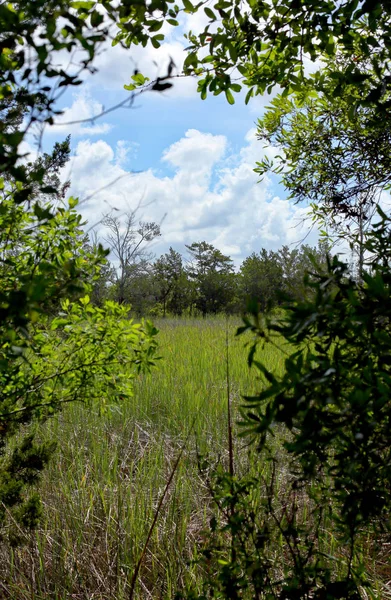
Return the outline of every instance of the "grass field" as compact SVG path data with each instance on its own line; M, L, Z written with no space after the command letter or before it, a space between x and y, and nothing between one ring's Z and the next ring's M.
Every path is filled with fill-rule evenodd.
M213 465L220 463L228 467L227 418L228 389L235 422L243 394L251 394L260 387L254 372L247 368L246 336L234 337L239 320L218 318L201 320L166 320L158 322L161 360L158 367L149 375L143 375L136 381L134 397L100 415L97 407L89 409L73 404L48 423L41 434L57 440L58 449L42 480L41 494L45 504L45 514L41 527L31 535L24 546L2 556L3 572L1 597L23 599L78 599L121 600L129 597L129 584L162 495L176 460L183 447L183 454L157 520L140 569L135 598L171 598L179 587L199 578L199 567L192 563L211 515L212 499L205 478L200 475L197 462L197 452L207 457ZM274 346L267 346L262 352L262 359L269 369L277 373L283 368L284 354ZM244 473L250 466L245 440L234 435L235 469ZM330 536L326 550L333 551L333 540Z
M161 360L156 370L136 381L134 397L100 415L97 407L90 409L75 405L70 406L45 426L46 436L57 439L58 449L43 478L41 490L45 505L44 523L23 548L13 551L7 566L6 589L10 597L27 598L124 598L132 571L143 546L159 500L184 440L190 435L149 544L140 574L137 592L138 597L169 597L182 582L196 576L190 563L209 515L211 501L209 492L198 471L197 452L207 455L212 462L227 464L227 385L234 415L241 402L241 394L253 392L256 388L255 374L247 368L244 335L236 339L235 332L240 320L218 318L202 320L181 320L167 319L158 323ZM274 347L264 351L263 358L274 371L282 368L283 356ZM244 443L235 438L235 458L244 468L247 454Z

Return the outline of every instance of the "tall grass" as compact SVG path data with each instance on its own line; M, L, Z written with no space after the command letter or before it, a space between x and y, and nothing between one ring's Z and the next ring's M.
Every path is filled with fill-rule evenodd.
M211 495L197 468L197 452L207 456L215 463L221 462L228 468L227 417L227 353L226 330L228 326L228 353L230 377L230 397L234 423L242 393L250 393L256 389L256 382L246 363L245 340L234 336L238 323L233 319L216 318L197 320L167 319L158 323L162 359L157 370L136 380L134 397L110 408L107 414L100 416L98 408L87 409L76 405L69 406L47 424L41 434L58 440L58 450L42 480L41 492L45 505L45 516L42 525L23 547L8 553L2 548L3 589L4 597L32 598L127 598L134 568L143 547L160 498L185 439L192 430L151 537L140 570L136 591L138 597L170 597L180 584L197 579L197 567L192 565L204 527L210 515ZM274 347L265 349L263 358L274 371L282 368L283 356ZM244 469L247 451L234 435L234 452Z
M73 404L46 424L40 435L58 440L58 450L43 477L40 491L45 504L44 520L36 532L26 535L26 545L11 551L5 546L0 546L2 570L0 597L23 599L78 599L121 600L130 597L135 566L140 565L133 598L171 598L179 587L192 583L196 585L202 574L194 560L203 541L204 531L212 513L213 505L208 485L198 468L198 454L206 455L213 466L221 463L229 469L227 406L227 391L232 413L235 471L244 472L252 468L246 443L235 434L236 422L242 394L250 395L260 388L254 374L247 366L245 342L250 340L234 336L239 320L217 318L184 320L168 319L158 322L162 361L154 372L136 380L134 397L112 407L102 417L97 407L89 409ZM285 355L271 344L262 351L262 360L275 374L282 371ZM283 493L283 474L279 474L275 494ZM258 466L258 476L268 469L268 465ZM328 550L332 549L333 539L330 533ZM227 390L227 357L229 370L229 386ZM151 529L151 524L157 515L156 525ZM166 485L174 473L171 486Z

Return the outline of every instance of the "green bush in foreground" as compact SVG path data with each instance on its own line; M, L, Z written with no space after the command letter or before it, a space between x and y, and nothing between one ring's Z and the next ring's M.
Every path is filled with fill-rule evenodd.
M9 192L1 206L0 218L1 280L0 301L0 532L8 531L12 543L18 541L15 535L18 525L34 527L40 515L40 504L37 495L32 493L29 486L37 481L54 448L53 442L41 444L34 442L34 426L59 410L64 403L97 401L101 406L132 394L132 379L136 371L152 364L156 346L154 337L157 332L150 324L136 324L128 319L128 309L108 301L102 308L92 307L87 294L75 301L68 299L86 294L104 256L103 250L94 254L84 250L80 216L74 211L75 202L71 199L69 207L55 210L51 207L15 205Z

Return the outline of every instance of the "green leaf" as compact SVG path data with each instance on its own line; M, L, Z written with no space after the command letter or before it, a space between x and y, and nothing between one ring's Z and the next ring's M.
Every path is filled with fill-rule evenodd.
M70 209L71 209L75 208L78 204L79 202L78 198L74 197L71 196L68 200L68 205Z
M91 26L93 27L97 27L101 25L103 23L104 19L104 15L95 10L91 14L91 18L90 16L91 22Z
M237 51L233 43L229 43L228 46L228 50L231 60L235 63L237 60L238 56Z
M195 8L191 2L189 1L191 0L183 0L183 4L185 11L186 12L190 13L194 13L195 12Z
M250 88L246 95L245 100L245 104L247 105L252 97L254 96L254 87Z
M143 86L147 79L142 73L137 73L131 76L132 80L138 85L136 86ZM155 37L157 37L156 35Z
M234 97L229 89L228 88L225 92L226 98L229 104L232 105L236 102L235 101Z
M70 322L69 321L67 318L58 318L60 317L53 319L51 324L50 329L53 331L57 329L61 326L66 325Z
M95 0L75 0L70 3L71 7L77 10L82 9L87 11L93 8L95 4Z
M189 53L184 62L184 69L186 69L192 66L196 67L198 64L198 58L196 53L194 52L190 53L190 55Z
M158 49L159 47L160 49L160 41L164 40L164 36L161 34L157 34L151 38L151 42L154 48Z
M150 32L156 32L160 30L161 29L163 25L163 21L159 21L155 20L157 21L151 21L149 27L148 27Z
M216 20L216 17L214 13L210 8L206 7L205 6L204 11L207 17L214 21Z

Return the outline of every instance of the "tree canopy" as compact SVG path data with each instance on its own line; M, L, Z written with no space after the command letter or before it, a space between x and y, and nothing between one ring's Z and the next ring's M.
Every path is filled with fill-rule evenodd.
M194 4L189 0L184 0L182 9L187 13L203 12L208 21L202 32L189 32L185 72L202 76L199 85L200 97L205 98L208 92L215 94L225 93L228 102L234 103L233 93L239 92L243 87L248 88L246 102L254 95L263 94L278 85L286 93L303 93L304 88L314 87L336 96L343 95L346 83L356 89L355 100L365 103L375 103L385 111L390 107L387 91L391 82L389 67L390 56L391 10L388 2L375 0L344 0L337 3L326 0L307 2L303 0L252 0L244 6L240 0L233 1L219 0L211 5L201 2ZM140 41L140 30L133 22L133 14L120 20L117 38L129 46ZM168 10L169 3L154 1L151 5L163 19L151 26L157 30L161 29L164 18L173 26L178 25L177 16L181 9L175 6ZM336 60L340 57L348 59L341 70ZM151 39L154 45L165 38L160 34ZM139 12L146 10L142 3ZM143 43L148 38L144 32Z

